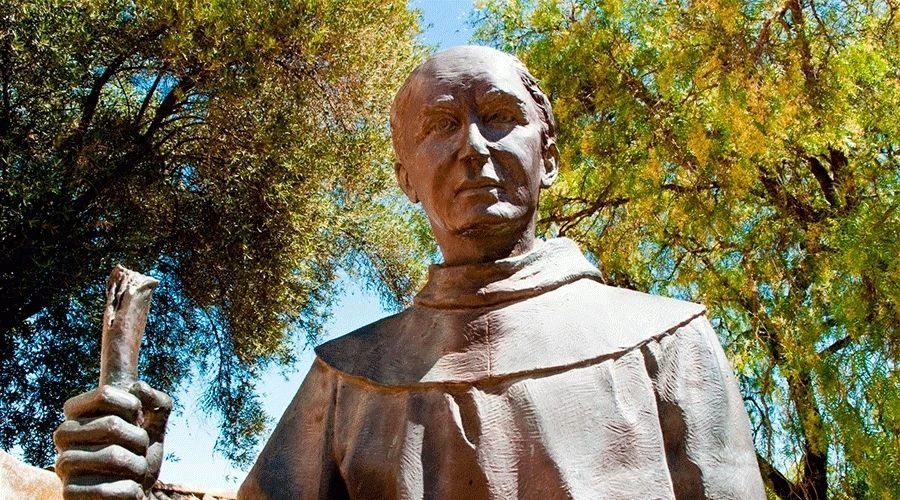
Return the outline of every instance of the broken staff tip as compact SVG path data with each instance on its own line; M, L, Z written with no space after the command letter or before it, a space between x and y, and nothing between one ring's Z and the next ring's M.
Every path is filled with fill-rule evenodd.
M138 359L141 342L146 323L153 291L159 282L155 279L127 269L117 264L110 275L107 285L106 305L103 317L101 357L100 385L112 385L128 389L138 379Z

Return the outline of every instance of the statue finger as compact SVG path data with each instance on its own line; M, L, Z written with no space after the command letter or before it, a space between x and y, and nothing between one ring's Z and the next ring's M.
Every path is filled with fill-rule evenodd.
M144 490L137 482L129 480L119 480L105 476L85 476L65 485L63 489L63 496L65 500L95 500L100 498L114 500L136 500L145 498Z
M151 443L163 441L165 431L165 427L173 405L172 399L165 393L155 390L143 381L139 381L131 386L131 393L138 397L141 402L143 410L143 421L142 425L149 435Z
M137 381L130 387L130 392L139 398L143 405L145 410L150 409L157 411L171 411L173 404L172 399L165 393L152 388L150 385L143 381Z
M56 463L56 471L65 483L72 482L80 477L102 475L142 482L146 475L147 469L147 463L145 457L134 454L119 445L111 445L95 450L67 450L59 454Z
M90 448L95 449L111 444L117 444L138 455L144 456L150 441L146 431L140 427L133 425L114 415L109 415L103 417L92 419L66 420L58 427L53 436L57 449L61 451Z
M164 448L162 442L155 442L149 446L146 454L147 466L147 474L144 479L143 483L144 489L149 489L155 484L160 472L163 460L164 460Z
M141 410L141 404L139 399L127 391L111 385L103 385L93 390L71 398L64 403L64 414L68 420L105 415L116 415L130 422L135 422Z
M141 400L143 408L143 421L142 425L149 437L149 445L146 455L148 466L148 474L143 483L145 488L151 487L155 482L160 470L163 459L163 445L166 424L173 405L172 400L167 394L152 388L143 381L138 381L131 388L131 392Z
M131 386L130 391L132 394L139 398L143 410L145 423L149 420L153 420L158 424L164 427L173 406L173 401L166 393L156 390L143 381L138 381Z

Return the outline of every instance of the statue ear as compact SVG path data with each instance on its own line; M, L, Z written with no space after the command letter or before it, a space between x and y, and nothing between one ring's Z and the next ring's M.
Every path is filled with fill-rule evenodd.
M544 171L542 172L541 185L543 188L547 188L551 186L557 177L559 166L559 151L554 141L550 141L544 148L542 163Z
M418 203L419 200L409 180L408 172L404 165L398 161L394 164L397 181L401 189L412 203Z

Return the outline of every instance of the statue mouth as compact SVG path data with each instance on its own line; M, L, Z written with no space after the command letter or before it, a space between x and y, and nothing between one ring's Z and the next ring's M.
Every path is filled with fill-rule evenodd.
M455 190L455 195L466 195L473 194L490 193L498 196L503 190L502 186L498 180L492 178L484 177L479 179L463 181Z

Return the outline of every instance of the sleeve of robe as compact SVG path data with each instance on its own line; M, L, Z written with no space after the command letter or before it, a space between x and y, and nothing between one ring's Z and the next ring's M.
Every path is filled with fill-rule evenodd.
M677 498L747 499L766 499L750 431L749 421L735 377L712 327L703 315L672 333L644 346L649 371L654 381L667 461Z
M238 491L238 499L339 499L348 497L343 481L334 458L332 444L334 411L337 388L336 376L322 361L317 358L294 398L286 410L256 462Z

